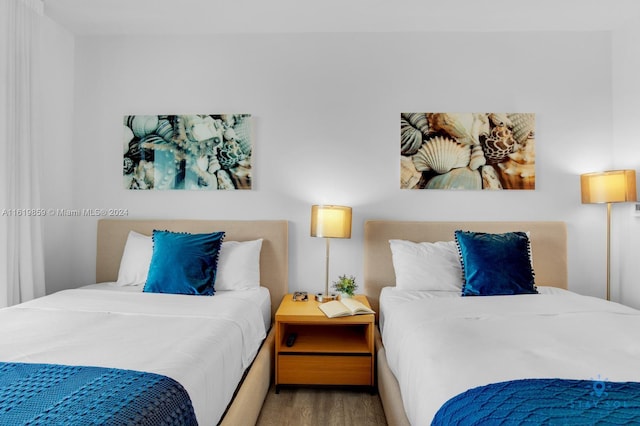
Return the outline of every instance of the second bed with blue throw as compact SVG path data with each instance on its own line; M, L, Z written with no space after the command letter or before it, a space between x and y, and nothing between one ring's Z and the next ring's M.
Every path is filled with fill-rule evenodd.
M591 392L590 383L597 382L631 382L640 382L640 370L637 366L640 349L640 311L602 300L548 287L539 287L540 294L532 294L505 296L462 297L458 294L435 294L431 292L405 291L385 287L381 297L382 333L389 365L399 383L407 416L412 425L429 425L440 407L450 399L470 389L494 383L523 379L546 379L550 378L584 380L585 392ZM580 413L582 408L573 405L573 413ZM476 405L467 409L480 412L481 408ZM571 399L560 404L570 405Z
M395 425L430 425L440 408L446 404L438 418L445 423L456 423L517 424L523 422L519 409L509 413L511 407L521 407L533 418L555 406L563 411L557 413L561 424L574 423L583 415L591 415L593 405L608 419L615 419L619 414L636 416L638 408L627 401L639 400L635 383L620 390L617 384L640 382L640 370L637 366L640 352L640 311L618 304L568 291L567 228L563 222L412 222L370 221L365 224L365 288L372 299L379 295L381 339L377 342L378 386L388 422ZM563 397L550 404L544 394L559 390ZM527 393L541 396L520 401L518 397ZM439 417L459 413L458 419ZM551 379L552 387L538 386Z

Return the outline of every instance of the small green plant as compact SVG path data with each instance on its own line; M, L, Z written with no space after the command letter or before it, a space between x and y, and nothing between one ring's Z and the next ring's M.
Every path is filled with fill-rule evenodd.
M354 276L341 275L338 280L333 282L333 288L337 291L341 293L347 294L350 296L354 295L355 291L358 287L355 280Z

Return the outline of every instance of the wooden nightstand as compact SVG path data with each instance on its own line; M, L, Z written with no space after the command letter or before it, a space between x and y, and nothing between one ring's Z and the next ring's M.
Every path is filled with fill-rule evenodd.
M304 302L294 302L290 293L283 298L275 316L276 326L275 346L276 372L275 382L277 393L281 385L343 385L366 386L374 391L374 332L375 316L371 314L334 318L329 318L318 308L319 302L312 300ZM287 339L293 332L297 335L294 344L290 347L286 346ZM366 305L370 306L365 296L359 295L354 297Z

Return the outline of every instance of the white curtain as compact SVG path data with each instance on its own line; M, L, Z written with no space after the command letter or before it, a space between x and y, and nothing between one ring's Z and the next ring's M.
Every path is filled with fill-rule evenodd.
M38 112L38 66L40 37L43 9L42 0L0 0L0 90L0 307L8 306L45 295L41 218L38 214L39 202L39 190L38 147L41 140Z

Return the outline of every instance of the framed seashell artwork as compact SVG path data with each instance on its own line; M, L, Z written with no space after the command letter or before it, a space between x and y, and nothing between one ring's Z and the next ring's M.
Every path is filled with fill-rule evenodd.
M401 189L497 190L509 189L530 190L535 189L535 114L531 113L401 113L400 128L400 139L401 169L400 183Z
M130 115L124 116L123 176L125 189L138 190L231 190L252 188L252 157L251 114L220 114L218 115Z

